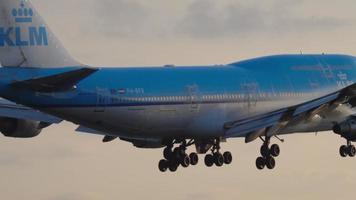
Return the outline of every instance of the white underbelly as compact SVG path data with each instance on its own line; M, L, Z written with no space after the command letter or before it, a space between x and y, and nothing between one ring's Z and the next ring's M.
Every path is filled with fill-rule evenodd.
M141 138L161 138L184 137L214 137L223 136L225 131L223 128L225 123L250 117L259 114L281 108L287 105L292 105L296 103L295 100L283 100L275 101L253 102L215 103L194 105L190 104L170 105L131 106L122 107L118 106L112 107L81 107L59 108L50 109L48 112L72 122L113 135L124 137Z

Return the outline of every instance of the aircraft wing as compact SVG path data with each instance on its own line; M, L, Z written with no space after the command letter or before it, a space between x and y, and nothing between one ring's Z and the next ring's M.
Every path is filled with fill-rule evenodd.
M78 82L87 77L98 70L99 69L93 68L80 68L80 69L53 75L44 77L31 79L22 81L16 82L12 84L13 87L24 88L30 89L34 91L43 92L55 92L69 90L73 88Z
M18 104L16 104L7 100L3 99L0 98L0 117L4 117L20 119L37 121L44 122L52 124L55 123L59 123L64 120L59 118L46 114Z
M262 114L251 117L246 119L235 121L225 123L224 128L226 130L225 135L226 138L233 137L241 137L246 136L246 142L250 142L260 136L267 134L269 136L277 135L279 130L280 130L294 120L302 118L307 118L313 116L323 110L332 108L339 104L348 102L351 98L352 99L356 97L356 83L343 89L333 93L327 95L301 104L288 107Z

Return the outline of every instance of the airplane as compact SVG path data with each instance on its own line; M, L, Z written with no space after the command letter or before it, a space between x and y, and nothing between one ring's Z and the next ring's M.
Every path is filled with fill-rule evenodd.
M196 165L199 160L198 154L205 154L204 162L207 167L229 165L233 159L231 152L222 150L221 143L233 138L244 138L247 144L261 138L260 156L255 160L257 169L274 169L276 165L275 159L281 154L279 144L272 144L271 139L283 140L278 136L297 133L311 133L331 130L346 140L346 144L340 147L339 152L342 157L355 157L356 149L352 142L356 142L356 118L354 108L356 104L356 57L338 54L292 54L265 56L222 65L200 66L175 66L171 65L150 67L118 67L114 68L85 65L72 58L42 19L29 0L1 0L0 5L0 64L0 96L12 102L12 109L5 110L0 106L0 120L0 129L3 134L23 138L37 136L41 129L64 120L72 122L78 125L77 131L103 135L103 142L110 142L117 139L129 142L139 148L163 148L163 157L157 165L161 172L174 171L181 167ZM188 154L186 149L191 146L195 146L195 151ZM19 111L25 108L29 112L25 114ZM21 125L21 120L27 123Z

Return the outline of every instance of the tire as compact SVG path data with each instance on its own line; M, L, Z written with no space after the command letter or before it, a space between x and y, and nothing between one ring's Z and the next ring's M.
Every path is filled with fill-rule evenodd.
M160 159L158 166L160 171L162 172L166 172L168 167L168 163L167 160L162 159L161 161Z
M347 157L348 155L348 147L346 145L342 145L339 150L340 156L343 157Z
M262 156L263 157L268 157L269 155L269 150L268 145L262 145L260 149L260 153Z
M182 167L186 168L189 167L190 163L190 159L188 155L186 154L184 154L181 159L180 161L180 165L181 163Z
M177 171L179 165L175 162L171 162L169 165L169 167L168 167L171 172L173 172Z
M278 157L280 154L280 149L278 145L277 144L273 144L270 149L270 154L274 157Z
M348 155L351 157L355 157L356 153L356 149L354 145L350 145L348 148Z
M225 152L224 152L223 156L224 160L224 163L227 164L231 164L232 162L232 156L231 152L227 152L229 151Z
M266 160L266 165L268 169L274 169L275 167L275 163L276 165L275 160L273 157L267 157Z
M264 169L266 162L265 164L265 159L262 157L258 157L256 160L256 165L257 169L261 170Z
M216 166L221 167L224 163L224 158L222 154L218 152L219 153L215 153L214 156L214 162Z
M193 165L197 165L199 160L198 154L196 153L191 153L189 156L190 160L190 164Z
M167 147L165 149L164 147L163 154L164 158L168 160L170 160L172 157L173 153L171 149Z
M214 163L214 159L213 155L209 154L207 154L204 159L205 164L207 167L211 167Z

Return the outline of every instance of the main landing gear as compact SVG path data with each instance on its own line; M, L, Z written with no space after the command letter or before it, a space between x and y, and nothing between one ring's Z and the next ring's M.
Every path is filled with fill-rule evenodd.
M339 150L339 152L342 158L343 157L347 157L347 156L351 157L355 157L356 153L356 149L354 145L352 145L351 141L347 140L347 145L342 145Z
M197 165L199 161L198 154L193 152L188 155L186 152L188 146L195 144L194 140L187 142L183 139L178 147L173 148L174 144L173 142L166 147L163 151L163 155L164 159L160 160L158 165L160 172L164 172L168 170L175 173L179 166L186 168L192 165ZM209 145L207 150L211 149L211 154L206 154L204 161L206 166L210 167L214 165L214 164L219 167L223 166L225 164L231 164L232 160L232 154L228 151L221 154L220 151L220 139L215 139L210 143L205 145Z
M256 159L256 165L257 169L261 170L265 168L266 167L269 169L274 169L276 164L275 159L276 156L277 158L280 154L280 149L278 145L276 144L274 144L269 147L271 137L267 136L266 135L264 140L261 136L261 140L263 141L263 145L261 146L260 151L261 156Z
M211 154L207 154L205 157L204 161L206 166L208 167L212 167L214 164L219 167L223 166L224 164L228 164L227 165L232 163L232 156L231 152L227 151L222 154L220 152L220 140L218 139L216 139L211 149Z
M179 147L175 147L173 150L173 144L169 144L164 150L163 153L164 159L160 160L158 166L160 171L163 172L167 171L168 168L171 172L175 172L178 168L180 166L184 167L185 168L189 167L191 165L197 165L199 160L198 158L198 154L193 152L188 155L186 152L187 147L195 143L192 142L194 141L189 141L187 144L185 140L183 140Z

